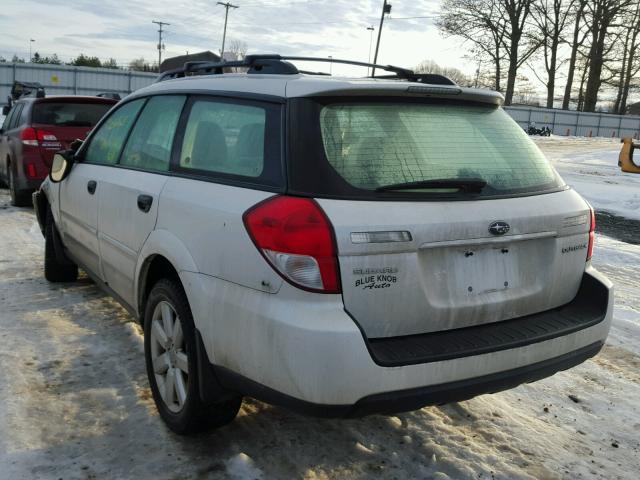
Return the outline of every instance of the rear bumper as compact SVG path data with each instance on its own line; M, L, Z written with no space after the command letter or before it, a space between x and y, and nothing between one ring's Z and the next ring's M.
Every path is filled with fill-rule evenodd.
M404 365L383 366L374 359L370 344L344 309L340 295L309 294L284 284L277 295L254 291L213 277L187 272L180 273L209 360L223 386L266 401L316 415L329 416L348 416L415 409L424 405L446 403L512 387L524 382L534 381L575 365L596 354L606 339L612 318L613 304L612 283L590 266L585 274L605 291L600 307L604 314L600 320L551 338L540 337L535 342L508 346L504 349Z
M416 410L423 407L467 400L479 395L498 392L548 377L556 373L573 367L596 355L602 348L604 342L596 342L590 345L563 355L518 368L454 382L370 395L359 400L353 405L330 405L316 404L295 398L274 390L220 367L214 368L217 379L225 389L237 391L270 404L282 406L294 411L311 416L330 418L339 418L360 417L372 414L390 414Z
M27 152L23 151L21 161L16 163L17 168L15 180L17 189L21 191L34 191L38 189L48 174L49 169L44 163L39 153L40 152ZM33 177L27 176L27 165L33 165L36 175Z

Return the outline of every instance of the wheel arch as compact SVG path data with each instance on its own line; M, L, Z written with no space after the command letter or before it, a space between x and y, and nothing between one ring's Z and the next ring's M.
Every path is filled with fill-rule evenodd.
M147 239L141 250L136 267L134 296L139 320L141 324L144 313L144 305L149 292L154 283L161 278L172 278L178 281L184 287L183 283L180 278L180 272L185 271L196 272L197 268L191 254L178 237L166 230L154 230ZM189 298L189 293L185 288L185 293Z

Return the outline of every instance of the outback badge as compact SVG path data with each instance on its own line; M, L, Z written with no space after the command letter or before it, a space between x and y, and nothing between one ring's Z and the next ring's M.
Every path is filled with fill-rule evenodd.
M494 221L494 222L490 224L488 229L491 234L496 235L503 235L509 232L510 228L510 226L507 222L503 221Z

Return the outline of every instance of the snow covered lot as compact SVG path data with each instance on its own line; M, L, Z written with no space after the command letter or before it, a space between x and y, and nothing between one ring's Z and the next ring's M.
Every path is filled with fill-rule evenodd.
M31 209L9 208L6 190L0 190L0 479L202 478L313 479L335 478L544 479L568 478L637 479L640 465L640 247L600 235L594 261L616 284L617 305L610 340L600 355L578 367L545 380L509 391L441 407L433 407L395 416L376 416L355 420L317 420L247 399L236 422L210 434L188 439L171 434L156 415L146 378L139 331L132 318L85 277L78 284L50 285L42 278L42 240ZM633 199L640 199L640 176L628 179L615 171L615 155L620 145L609 141L560 140L552 138L539 141L566 179L598 207L633 216ZM624 212L609 200L618 191L615 184L624 184Z

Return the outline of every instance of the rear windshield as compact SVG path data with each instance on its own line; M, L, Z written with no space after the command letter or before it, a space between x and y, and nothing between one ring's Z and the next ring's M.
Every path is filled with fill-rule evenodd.
M93 127L112 106L111 104L93 103L46 102L44 103L36 103L33 108L32 119L32 123L60 126L89 127Z
M335 178L325 184L325 193L346 193L352 196L408 196L460 195L468 193L459 188L436 188L428 181L445 180L453 184L462 180L472 180L487 185L473 192L475 196L498 196L546 191L563 186L560 178L541 152L520 127L501 109L490 105L453 103L417 103L360 102L356 103L333 103L320 106L317 112L319 119L320 146Z

